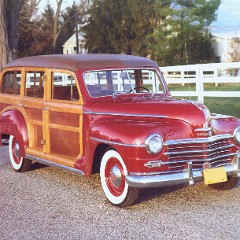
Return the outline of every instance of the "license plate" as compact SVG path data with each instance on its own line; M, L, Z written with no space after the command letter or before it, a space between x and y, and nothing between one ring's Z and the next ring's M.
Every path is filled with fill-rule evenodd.
M225 182L227 181L227 176L226 171L224 167L220 167L218 168L204 169L203 172L204 179L204 183L207 185L216 183Z

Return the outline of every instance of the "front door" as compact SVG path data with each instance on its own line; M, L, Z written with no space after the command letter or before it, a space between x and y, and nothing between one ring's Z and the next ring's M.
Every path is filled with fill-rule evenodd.
M74 167L74 163L82 156L82 109L83 103L75 73L63 70L51 70L47 73L48 83L48 93L43 112L43 123L44 127L43 134L43 142L44 146L43 149L44 155L50 160L67 166Z
M43 151L51 160L68 166L74 167L74 163L82 156L82 113L83 103L75 73L69 71L59 70L50 70L48 73L48 93L47 100L44 107L43 114L44 129L43 133L44 139L44 146Z

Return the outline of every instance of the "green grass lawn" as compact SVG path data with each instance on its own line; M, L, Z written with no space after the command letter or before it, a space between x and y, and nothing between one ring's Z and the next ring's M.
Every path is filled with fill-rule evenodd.
M216 87L215 83L205 83L204 86L204 90L207 91L240 91L240 84L234 83L223 83L225 84L219 83ZM192 83L190 84L183 84L185 85L177 84L169 84L168 86L171 92L172 91L196 91L196 84Z
M214 113L219 113L234 116L240 118L240 98L223 98L219 97L217 98L209 97L205 97L204 100L204 104L208 107L210 111Z

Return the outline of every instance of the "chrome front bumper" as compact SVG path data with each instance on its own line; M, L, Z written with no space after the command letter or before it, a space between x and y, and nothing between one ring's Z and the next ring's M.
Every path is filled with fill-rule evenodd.
M202 170L200 170L196 171L192 169L192 162L188 162L188 168L184 171L179 173L149 174L147 175L130 174L126 176L126 182L127 182L129 186L142 188L159 187L178 185L194 185L196 181L197 182L203 181L203 177ZM228 177L233 176L231 177L239 178L240 176L240 155L236 155L232 161L231 165L225 166L224 166Z

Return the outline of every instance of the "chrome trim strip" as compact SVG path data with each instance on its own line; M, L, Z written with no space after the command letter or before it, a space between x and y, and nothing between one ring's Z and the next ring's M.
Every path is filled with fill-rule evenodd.
M163 118L165 119L170 117L168 116L159 115L149 114L135 114L121 113L105 112L96 112L86 111L84 112L83 113L83 114L88 115L104 115L115 116L132 117L136 117L153 118Z
M27 154L25 155L27 159L38 162L42 164L47 165L61 169L69 171L76 174L84 175L84 174L81 170L67 166L54 162L49 161L45 159L40 158L29 154Z
M175 173L171 173L163 174L159 173L159 175L152 175L150 172L149 175L145 174L140 175L139 173L134 173L136 174L131 173L126 176L126 182L127 182L129 186L142 188L159 187L163 187L167 186L184 184L187 185L192 185L196 182L198 182L203 181L202 170L193 170L191 164L189 162L187 170L181 172ZM225 170L226 170L227 176L231 176L236 178L240 178L240 156L236 156L233 160L231 164L231 165L224 166Z
M214 157L205 158L195 159L180 160L168 162L167 164L173 164L182 163L186 163L190 161L194 162L193 163L201 161L199 162L209 162L214 161L218 159L223 159L231 156L238 155L238 153L228 153L230 154L221 155Z
M216 160L226 159L228 157L235 156L235 157L239 156L240 158L240 152L235 152L237 153L232 153L218 156L210 158L192 159L183 160L171 161L166 161L156 160L147 162L143 165L149 168L160 167L164 165L179 164L185 164L189 162L192 162L192 164L196 165L194 166L202 164L197 162L209 162L212 164L216 163ZM178 167L182 167L180 166L175 166Z
M212 128L210 127L208 128L198 128L193 131L200 132L205 132L212 131Z
M196 150L183 151L175 152L166 152L163 154L167 156L172 155L172 156L177 155L187 154L196 153L209 153L213 152L217 150L221 150L228 149L235 146L233 145L235 144L228 144L230 145L226 145L219 147L203 150L204 149Z
M189 144L197 144L210 143L215 141L220 140L228 139L234 137L230 134L226 134L222 135L218 135L206 138L198 138L190 139L192 138L187 139L173 140L166 141L165 144L167 146L172 145Z
M108 144L112 145L116 145L128 147L142 147L140 148L144 147L145 149L146 145L144 144L129 144L117 142L106 140L101 139L93 137L89 138L94 141L98 141L99 142Z

